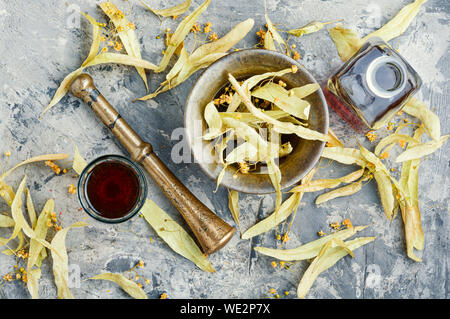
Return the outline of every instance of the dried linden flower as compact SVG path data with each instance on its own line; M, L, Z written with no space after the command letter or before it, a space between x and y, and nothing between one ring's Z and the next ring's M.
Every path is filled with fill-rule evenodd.
M367 139L371 142L374 142L377 137L377 134L376 136L375 131L369 131L366 135Z
M340 224L337 222L333 222L335 223L331 223L330 225L333 229L337 229L336 230L340 228Z
M216 32L215 32L211 34L208 38L212 41L216 41L218 40L218 36Z
M347 227L348 228L352 228L352 224L350 220L351 219L345 219L342 223L342 225Z
M201 31L201 28L199 24L197 23L195 23L192 27L190 31L194 33Z
M77 191L77 187L76 187L72 184L70 184L68 190L69 194L75 194Z
M208 33L211 32L211 26L212 26L211 22L207 22L205 25L204 30L203 29L204 33Z
M56 174L60 174L61 170L58 165L56 165L53 161L49 160L48 160L44 162L46 163L45 164L51 168Z
M114 45L114 49L117 51L121 51L122 49L122 44L120 42L116 41Z
M387 152L383 152L380 156L381 159L385 159L389 158L389 153Z
M292 65L291 67L292 73L296 73L298 71L298 67L296 65Z

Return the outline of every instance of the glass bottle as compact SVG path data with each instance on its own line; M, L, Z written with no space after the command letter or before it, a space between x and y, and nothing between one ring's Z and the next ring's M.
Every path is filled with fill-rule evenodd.
M328 80L327 87L324 91L329 105L357 131L363 132L369 129L375 130L381 127L391 119L405 104L412 95L420 88L422 81L418 74L402 56L381 39L377 37L372 37Z

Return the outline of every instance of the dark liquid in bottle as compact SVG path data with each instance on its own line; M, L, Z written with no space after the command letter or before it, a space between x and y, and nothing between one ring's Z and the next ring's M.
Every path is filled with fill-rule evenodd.
M345 64L329 79L325 95L331 107L358 131L364 131L368 128L377 129L393 116L406 102L411 95L418 90L421 84L420 77L412 68L399 54L380 39L374 38L368 42Z
M87 177L86 186L86 193L87 199L99 215L105 218L114 219L124 217L133 210L139 197L140 191L138 178L133 170L124 164L117 162L103 162L94 167Z

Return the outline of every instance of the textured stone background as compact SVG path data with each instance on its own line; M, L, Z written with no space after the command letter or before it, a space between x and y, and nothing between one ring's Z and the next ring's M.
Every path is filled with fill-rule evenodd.
M99 1L73 0L70 6L63 0L12 1L0 0L0 153L11 151L10 165L41 153L72 152L72 140L88 160L109 153L126 153L106 128L93 115L90 109L71 96L67 96L39 122L38 117L64 77L79 66L89 51L91 32L89 24L83 19L77 24L77 7L102 21L104 17L96 6ZM448 145L423 161L420 172L420 195L422 219L425 234L424 263L416 263L405 257L403 226L400 217L389 223L384 217L374 182L368 183L358 195L334 200L320 207L314 205L315 194L307 194L297 214L287 247L293 247L317 238L317 230L329 231L329 223L350 217L354 225L371 224L361 235L378 237L375 242L355 251L355 259L347 257L318 278L309 294L308 298L448 298L448 243L449 237L448 182L449 168ZM296 297L296 287L308 263L299 261L288 270L271 268L271 258L257 255L252 248L256 245L276 247L274 230L250 240L241 240L237 234L224 249L209 257L217 272L212 274L204 273L165 245L141 218L137 217L117 226L102 224L88 218L89 228L71 230L67 239L70 263L78 265L81 271L81 287L71 289L76 298L127 298L126 294L112 283L85 279L105 271L120 272L130 269L140 259L147 263L139 273L152 281L144 289L152 299L165 292L172 298L266 298L270 288L290 292L289 298ZM144 85L133 68L115 65L88 68L100 90L138 132L153 145L156 152L172 170L202 201L230 223L232 219L227 207L227 191L223 188L213 194L214 184L195 164L173 164L169 149L179 141L170 139L173 129L183 126L184 103L197 74L178 87L150 101L131 104L130 100L145 93ZM449 117L446 109L449 98L449 2L445 0L429 0L405 34L391 42L422 75L424 84L418 96L434 107L441 120L443 134L448 133ZM312 20L326 21L344 18L345 26L355 28L362 36L384 24L410 1L329 1L307 0L303 1L267 0L267 9L272 20L286 29L301 26ZM67 186L77 180L72 174L57 177L43 164L25 166L7 179L16 188L25 171L37 209L41 209L47 198L55 197L57 212L62 212L61 221L66 226L85 217L79 206L76 196L67 194ZM251 47L257 42L255 32L264 25L264 1L214 1L198 21L204 23L211 20L214 30L222 35L236 23L250 17L255 19L255 27L240 44L240 48ZM327 30L292 41L299 49L304 64L319 81L324 81L341 63ZM165 20L161 25L158 18L148 12L136 1L132 2L130 20L135 22L143 58L158 64L164 46L163 41L155 38L167 27L174 28L179 21ZM241 226L244 230L274 210L274 196L241 195ZM354 147L365 138L356 135L331 111L331 126L347 146ZM56 298L50 261L45 261L39 291L42 298ZM150 180L149 196L172 216L182 223L178 212ZM1 285L1 298L29 298L29 294L20 281ZM341 176L354 168L334 164L320 170L317 177ZM16 258L0 255L0 274L11 271ZM176 4L178 0L151 0L153 7L160 8ZM156 88L164 75L150 75L152 90ZM372 272L379 270L380 281L373 281ZM10 232L2 228L0 235L4 237ZM128 6L125 2L117 0L119 7ZM0 210L8 209L2 202ZM195 7L202 1L194 0Z

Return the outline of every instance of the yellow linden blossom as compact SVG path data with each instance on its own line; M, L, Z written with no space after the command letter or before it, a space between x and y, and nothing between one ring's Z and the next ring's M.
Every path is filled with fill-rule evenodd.
M10 151L6 151L8 152L5 152L5 156L10 157L11 154Z
M286 296L290 294L289 293L288 291L284 291L286 292L284 293Z
M318 236L324 236L325 234L321 229L318 233Z
M298 71L298 67L296 65L292 65L291 68L292 73L296 73Z
M231 94L227 95L229 94L222 94L219 98L219 104L226 103L230 104L232 100L232 96Z
M365 135L370 142L374 142L377 137L377 134L376 136L375 131L369 131L369 132L365 134L367 135Z
M127 24L127 25L130 29L135 30L136 26L135 28L135 24L134 24L130 22L130 23Z
M114 42L113 41L109 41L108 44L108 46L114 46Z
M387 130L390 131L393 129L393 126L390 122L387 127Z
M287 233L282 236L282 241L285 242L289 241L289 238Z
M3 276L3 280L6 281L12 281L13 279L13 278L11 274L7 274Z
M141 267L141 269L144 265L144 263L142 260L138 262L138 267Z
M160 299L165 299L169 296L165 293L162 293L160 297Z
M256 34L259 38L259 44L262 46L264 46L264 41L266 33L266 31L262 29L260 29L260 30L256 32Z
M124 27L119 25L120 26L117 26L116 30L117 28L117 32L119 32L119 33L123 31L124 31Z
M403 111L401 110L397 112L397 115L401 116L403 113Z
M333 229L337 229L336 230L340 228L340 224L337 222L333 222L335 223L331 223L330 225Z
M383 152L380 156L381 159L385 159L389 158L389 153L387 152Z
M348 228L352 228L352 224L350 220L351 219L345 219L342 223L342 225L346 226Z
M279 263L281 268L282 266L282 269L285 265L285 262L283 261L280 261Z
M21 249L17 252L17 257L19 257L23 259L25 259L29 257L29 252L25 251L23 248ZM21 271L25 270L21 267L20 270Z
M277 265L276 261L272 261L271 264L274 269L275 267L276 269Z
M121 51L122 49L122 45L121 43L117 41L114 45L114 49L117 51Z
M409 122L409 119L408 118L404 118L404 122L407 123Z
M294 55L293 53L293 59L295 60L299 60L301 57L300 53L296 51L293 51Z
M404 148L406 143L406 141L402 139L403 140L399 140L399 142L398 142L401 148Z
M216 32L215 32L211 34L208 38L212 41L216 41L218 40L218 36Z
M201 28L199 24L197 23L195 23L192 27L190 31L194 33L201 31Z
M124 15L122 11L121 10L117 10L115 14L119 19L125 18L124 17Z
M105 53L106 51L107 53L108 49L107 47L103 47L101 50L101 52Z
M71 194L75 194L77 191L77 187L76 187L72 184L70 184L68 190L69 193Z
M61 170L59 166L54 163L53 161L47 160L49 161L45 161L45 164L51 168L56 174L60 174Z
M276 292L277 291L273 288L268 291L272 294L275 294Z
M278 85L283 86L281 87L286 87L287 85L284 81L280 80L278 81Z
M249 167L247 163L245 162L239 162L239 169L243 174L247 174L249 171Z
M264 38L266 33L266 31L262 29L260 29L260 30L256 32L256 35L261 38Z
M105 42L106 41L106 37L105 36L101 36L100 39L101 42Z
M281 235L279 234L277 234L276 237L277 240L281 240Z
M211 22L207 22L205 25L204 29L204 33L207 33L211 32L211 26L212 26Z

